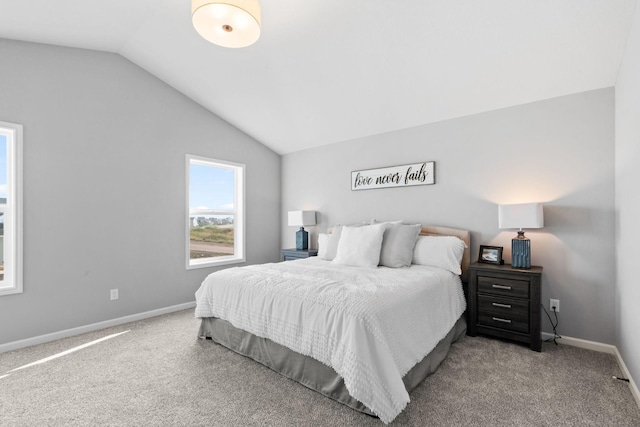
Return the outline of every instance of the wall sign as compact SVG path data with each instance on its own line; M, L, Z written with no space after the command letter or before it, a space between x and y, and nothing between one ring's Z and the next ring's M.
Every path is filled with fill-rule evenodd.
M351 172L351 190L361 190L379 188L399 187L435 184L435 161L419 163L365 170Z

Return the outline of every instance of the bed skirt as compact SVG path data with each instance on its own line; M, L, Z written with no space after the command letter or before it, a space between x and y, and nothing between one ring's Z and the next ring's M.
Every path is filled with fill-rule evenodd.
M319 361L291 350L266 338L259 337L235 327L225 320L214 318L203 318L198 333L198 338L208 338L242 355L249 357L275 371L305 386L354 409L369 415L376 416L373 412L363 404L352 397L345 387L343 379L335 370ZM466 323L463 314L449 332L424 359L413 367L404 377L403 381L409 393L431 374L435 372L440 364L446 357L452 344L466 333Z

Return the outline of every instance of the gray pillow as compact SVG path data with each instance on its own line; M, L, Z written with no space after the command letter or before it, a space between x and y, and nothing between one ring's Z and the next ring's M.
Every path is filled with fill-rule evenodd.
M412 262L413 253L416 242L421 229L421 225L387 224L387 228L384 233L379 265L396 268L410 266Z

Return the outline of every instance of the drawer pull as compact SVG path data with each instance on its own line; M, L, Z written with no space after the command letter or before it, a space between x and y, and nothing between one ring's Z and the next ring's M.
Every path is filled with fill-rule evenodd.
M493 284L492 287L496 289L510 290L513 288L510 286L501 285L497 284Z
M513 321L506 319L498 318L496 317L491 318L495 321L505 323L510 323Z
M505 308L511 309L512 306L510 304L506 304L496 303L495 302L491 304L496 307Z

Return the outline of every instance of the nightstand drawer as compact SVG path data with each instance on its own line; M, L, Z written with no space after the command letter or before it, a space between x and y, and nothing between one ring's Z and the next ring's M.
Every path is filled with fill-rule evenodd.
M478 295L478 311L479 315L485 315L491 317L497 317L503 319L511 320L513 322L523 322L528 324L529 320L529 301L502 298L486 295ZM502 322L507 324L509 322Z
M505 278L484 276L478 275L477 281L478 285L477 292L510 297L529 298L529 281L518 280Z
M489 326L506 330L524 333L529 333L529 321L518 321L516 320L498 316L492 316L487 314L479 313L478 320L478 326Z

